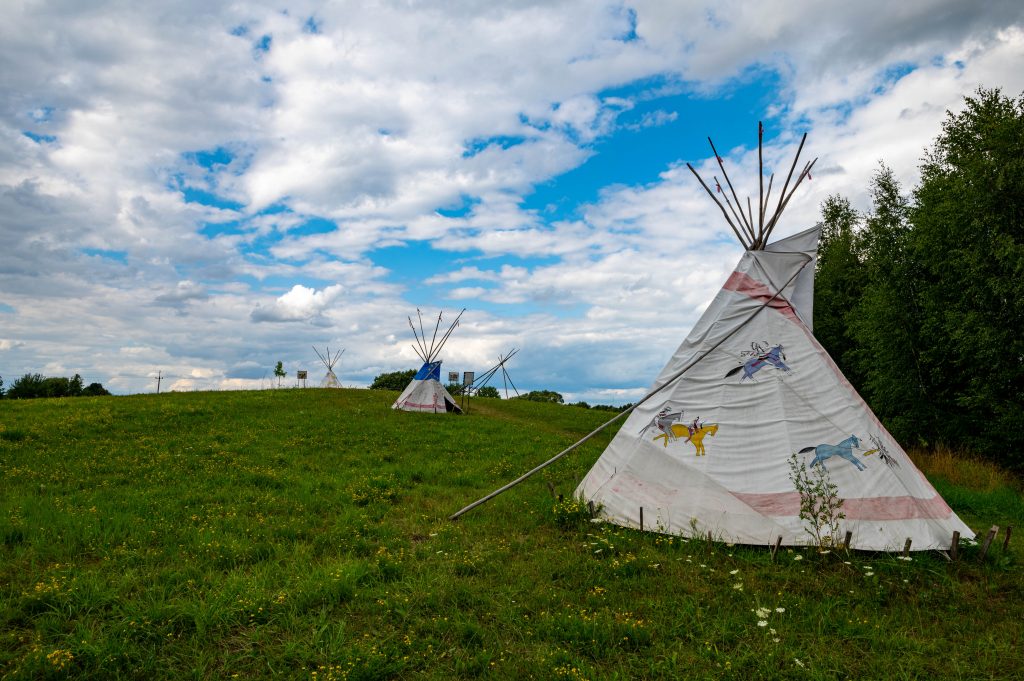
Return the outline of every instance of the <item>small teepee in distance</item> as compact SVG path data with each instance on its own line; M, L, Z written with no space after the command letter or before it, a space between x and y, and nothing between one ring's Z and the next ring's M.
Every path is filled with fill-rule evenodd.
M345 350L343 349L332 356L331 350L327 346L325 354L320 352L313 346L314 351L326 368L327 372L321 382L319 387L326 388L340 388L342 387L334 371L334 368Z
M441 368L441 361L437 359L446 342L456 327L465 309L460 312L445 332L438 338L443 313L439 313L431 341L427 343L420 310L417 309L420 330L419 334L410 316L408 320L417 343L412 348L424 363L410 383L393 404L391 408L406 411L437 413L449 412L462 413L462 410L440 382Z
M820 226L769 244L768 239L797 186L809 175L814 162L807 163L787 193L800 153L799 149L773 212L767 213L773 175L764 194L762 173L757 214L749 198L744 211L712 143L712 149L729 190L722 205L691 165L691 170L720 209L745 250L733 273L655 380L651 389L636 405L600 428L628 413L628 418L577 488L576 495L594 503L608 522L687 536L695 534L733 543L804 545L818 540L801 516L801 496L791 476L791 463L811 471L825 469L843 501L841 519L826 541L840 545L849 531L851 549L900 550L909 539L913 550L948 549L955 536L974 537L970 529L955 515L853 388L812 333L814 271ZM520 478L516 483L574 449L578 443ZM515 484L511 484L462 510L455 517ZM759 125L759 159L763 132Z

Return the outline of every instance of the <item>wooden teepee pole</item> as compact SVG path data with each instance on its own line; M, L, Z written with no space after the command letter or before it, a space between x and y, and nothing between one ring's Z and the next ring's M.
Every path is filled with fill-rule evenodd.
M751 246L737 228L722 205L714 195L700 176L690 163L687 163L687 166L698 180L701 185L720 209L727 222L737 238L746 250Z
M723 162L716 149L710 137L707 137L716 160L731 191L741 217L743 213L742 205L738 198L725 169ZM751 242L755 238L752 226L741 219L742 223L749 235Z
M758 123L758 150L759 172L759 201L758 224L758 233L756 241L760 242L763 236L764 224L764 203L765 199L764 195L763 172L763 125L760 120Z
M811 170L818 159L816 157L814 160L806 164L794 185L792 189L782 202L779 208L767 226L765 232L765 240L771 234L778 222L789 201L804 179L809 175Z
M771 225L777 220L781 212L788 185L794 171L807 136L806 131L802 137L802 138L788 175L782 189L779 200L779 203L768 224Z

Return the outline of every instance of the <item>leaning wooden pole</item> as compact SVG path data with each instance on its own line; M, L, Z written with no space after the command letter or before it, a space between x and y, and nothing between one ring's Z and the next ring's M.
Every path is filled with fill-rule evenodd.
M793 187L782 203L779 211L772 219L766 228L765 235L765 240L769 236L776 226L782 214L796 190L805 178L809 176L811 170L818 159L816 158L805 166Z
M746 250L751 247L740 233L729 217L725 209L714 195L700 176L690 163L687 163L687 166L698 180L701 185L720 209L727 222L737 238Z
M742 329L763 309L773 303L813 259L808 256L806 262L769 298L750 314L748 318L716 342L707 350L692 360L674 374L627 409L621 412L576 442L541 464L507 484L461 509L450 516L448 520L454 520L516 486L557 461L591 439L610 425L627 415L672 384Z
M724 201L731 212L736 221L736 224L743 225L743 220L737 211L737 207L734 207L731 201L730 201L727 193L722 192ZM716 185L720 191L721 183L717 177L713 175Z
M738 198L725 169L724 164L715 147L710 137L707 137L716 160L720 168L728 186L732 194L738 210L741 216L743 215L742 205ZM752 242L754 235L752 226L741 220Z
M774 223L778 218L781 213L783 203L790 180L795 169L801 152L807 137L807 133L805 132L802 137L801 141L787 177L782 189L779 200L779 203L769 222L769 225Z
M759 173L759 201L758 224L758 241L760 241L763 235L764 225L764 204L765 198L764 194L763 171L763 125L761 121L758 122L758 151Z

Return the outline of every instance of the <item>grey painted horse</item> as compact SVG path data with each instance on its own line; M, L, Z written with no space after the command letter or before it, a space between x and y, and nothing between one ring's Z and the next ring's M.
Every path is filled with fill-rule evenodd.
M822 463L827 459L837 455L854 464L860 470L865 470L866 466L854 456L852 451L853 447L860 447L859 439L854 435L849 437L836 445L822 444L815 447L806 447L800 450L801 454L813 451L815 455L813 459L809 464L809 468Z

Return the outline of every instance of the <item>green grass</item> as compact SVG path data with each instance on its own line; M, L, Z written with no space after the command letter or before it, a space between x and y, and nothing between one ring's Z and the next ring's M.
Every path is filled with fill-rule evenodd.
M997 544L983 565L972 547L956 565L935 554L915 553L911 562L882 554L783 551L774 565L765 549L707 543L593 524L569 496L612 435L607 433L517 488L452 524L446 516L555 453L612 415L604 412L516 401L478 400L464 417L394 413L388 408L395 394L373 391L286 390L0 402L0 678L228 678L287 677L308 679L467 678L565 679L786 678L1009 678L1024 673L1020 636L1024 604L1018 549ZM1015 480L972 473L962 480L947 460L933 479L952 506L978 531L992 524L1022 526L1024 503ZM557 505L546 482L568 498Z

